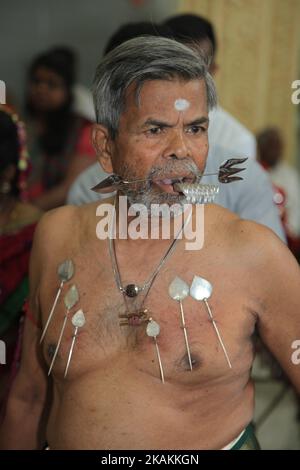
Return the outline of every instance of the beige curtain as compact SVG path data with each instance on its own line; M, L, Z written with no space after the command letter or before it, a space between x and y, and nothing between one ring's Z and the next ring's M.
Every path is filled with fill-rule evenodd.
M295 158L296 138L296 117L297 105L292 104L291 97L293 91L291 87L293 80L300 79L299 64L300 26L300 0L179 0L179 13L188 12L198 14L207 18L214 24L217 35L219 47L217 55L217 63L219 67L216 77L220 103L251 130L255 132L267 126L274 125L281 129L285 142L285 157L292 162Z

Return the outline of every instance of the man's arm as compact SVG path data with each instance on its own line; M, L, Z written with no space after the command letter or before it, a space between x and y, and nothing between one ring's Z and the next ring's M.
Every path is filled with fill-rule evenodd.
M295 355L295 341L300 341L300 270L297 262L287 247L271 232L261 227L257 226L258 230L257 243L257 254L259 261L259 282L261 282L264 296L261 300L262 308L258 318L258 327L261 338L265 344L278 361L286 374L300 395L300 365L299 361L292 360ZM249 224L247 221L243 224Z
M40 334L40 330L30 322L27 318L25 324L22 349L22 356L20 368L12 385L6 406L3 420L0 427L0 449L41 449L45 441L45 426L44 419L47 394L47 381L41 361L37 352L37 345Z
M40 260L43 259L41 249L42 242L47 223L48 216L44 216L38 226L36 232L31 256L30 269L30 316L26 317L23 334L21 360L20 367L12 385L5 408L4 417L0 427L0 449L38 449L42 447L45 441L45 419L47 399L47 391L48 383L43 360L39 343L41 333L41 329L37 326L40 324L38 298L38 289L40 274Z

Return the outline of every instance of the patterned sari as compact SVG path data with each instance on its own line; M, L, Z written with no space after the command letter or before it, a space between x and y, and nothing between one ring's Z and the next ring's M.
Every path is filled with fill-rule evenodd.
M11 368L14 352L17 344L19 324L22 313L23 304L29 293L28 282L28 274L29 260L35 227L41 215L40 211L27 204L17 202L15 208L12 212L9 221L4 228L0 228L0 336L1 340L5 342L6 348L6 365L0 368L0 401L5 391L7 379L11 372Z

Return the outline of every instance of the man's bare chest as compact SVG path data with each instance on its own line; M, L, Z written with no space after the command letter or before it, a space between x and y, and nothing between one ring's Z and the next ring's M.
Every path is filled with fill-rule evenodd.
M145 300L143 291L134 300L124 296L118 288L107 252L99 253L99 258L73 255L75 269L74 276L64 286L44 342L44 354L48 363L50 363L59 340L64 321L66 324L53 371L62 374L68 359L75 330L72 320L74 314L80 310L84 313L86 322L77 333L72 360L69 372L75 374L90 367L99 367L107 361L113 360L117 361L121 354L130 356L132 365L154 376L159 374L157 351L158 347L165 374L173 377L185 371L189 371L197 375L197 370L210 375L213 365L213 374L223 373L228 367L228 360L224 353L218 332L225 347L233 367L241 367L241 351L247 346L255 324L255 299L246 282L242 282L239 269L228 269L229 265L220 261L207 264L206 258L184 253L179 250L160 271ZM195 276L200 276L210 282L213 288L209 300L210 316L204 301L194 299L188 294L181 303L170 296L169 286L177 276L190 286ZM43 320L45 324L59 284L53 264L52 273L42 278L40 294ZM133 282L142 285L152 261L149 255L145 260L145 266L137 267L131 262L122 272L124 284ZM124 317L141 310L147 309L147 318L159 324L159 335L154 338L147 335L147 321L136 326L124 324ZM78 292L78 301L68 312L64 300L67 291L75 285ZM192 360L193 370L189 369Z

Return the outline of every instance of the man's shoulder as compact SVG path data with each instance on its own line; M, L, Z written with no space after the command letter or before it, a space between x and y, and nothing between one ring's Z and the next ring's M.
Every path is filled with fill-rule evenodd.
M67 205L62 207L48 211L43 215L37 227L37 236L42 236L42 237L55 235L56 233L60 235L66 232L71 224L74 225L80 212L80 208L75 206Z
M228 209L218 204L208 204L204 206L204 212L205 222L208 222L210 226L214 227L219 226L228 227L234 222L232 221L240 220L239 216L235 213ZM206 221L206 214L209 217Z
M286 291L297 284L299 287L300 275L299 264L289 249L272 230L260 224L245 220L239 219L233 224L235 257L239 264L246 273L250 274L251 283L257 287L264 296L267 299L273 303L273 299L279 294L284 296Z
M77 242L82 232L86 230L91 222L91 218L96 212L97 203L92 203L77 207L79 206L68 205L49 211L43 215L37 226L36 230L34 244L43 246L45 251L49 251L49 247L52 249L58 248L66 244L71 245Z
M48 276L53 274L60 263L66 259L73 259L80 255L82 249L88 246L95 241L96 219L96 215L97 203L90 203L80 207L68 205L49 211L43 215L36 228L34 238L30 262L30 281L31 291L33 294L39 285L42 278L49 280Z
M245 257L253 262L257 265L264 267L268 270L268 266L281 264L279 260L285 260L291 256L289 249L287 247L274 231L264 225L248 220L237 218L236 220L232 220L229 233L237 255L242 257L241 259Z
M283 252L289 251L274 231L263 225L250 220L242 219L236 214L216 204L210 204L209 206L211 225L214 231L218 230L219 236L226 238L227 242L237 250L244 250L248 252L252 252L260 256L269 256L270 254L274 255L274 249Z

